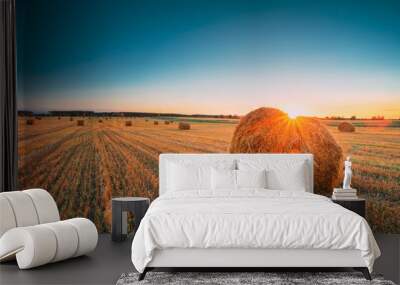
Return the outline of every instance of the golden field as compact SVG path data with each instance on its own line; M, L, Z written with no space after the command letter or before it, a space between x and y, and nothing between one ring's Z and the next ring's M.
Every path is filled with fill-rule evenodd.
M94 221L100 231L107 231L111 220L110 197L125 196L145 196L154 199L158 194L158 155L165 152L176 153L215 153L228 151L230 142L238 120L214 119L179 119L189 121L191 126L190 130L179 130L177 121L165 125L164 120L178 120L178 118L160 118L158 125L154 124L155 118L108 118L104 117L74 118L72 122L69 117L41 117L28 126L26 118L20 117L18 121L19 153L19 189L38 187L47 189L56 200L63 218L86 216ZM368 199L368 219L374 231L390 233L400 233L400 128L399 121L354 121L356 133L342 133L337 130L338 121L322 120L342 148L345 156L351 155L353 160L353 187L358 188L362 196ZM77 120L84 120L83 125L77 126Z

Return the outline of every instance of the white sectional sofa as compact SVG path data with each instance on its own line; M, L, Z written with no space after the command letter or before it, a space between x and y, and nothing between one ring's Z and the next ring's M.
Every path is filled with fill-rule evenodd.
M54 200L48 192L42 189L28 189L30 190L6 192L0 193L0 262L16 258L18 265L20 269L26 269L83 255L94 250L97 244L98 238L98 233L96 227L90 220L83 218L76 218L60 221L58 209Z

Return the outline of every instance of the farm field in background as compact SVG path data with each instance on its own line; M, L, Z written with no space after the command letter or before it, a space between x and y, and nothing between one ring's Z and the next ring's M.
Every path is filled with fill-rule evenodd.
M158 194L158 155L165 152L192 153L227 152L229 144L238 120L206 118L116 118L93 117L85 118L55 117L44 117L34 120L32 125L27 125L27 118L20 117L18 121L19 150L19 189L39 187L49 190L57 202L63 219L79 215L88 217L93 220L101 231L108 231L111 218L110 198L114 196L145 196L155 199ZM334 120L322 120L341 146L345 156L351 155L353 160L353 187L358 188L362 197L368 198L368 219L374 231L390 233L400 232L400 126L400 121L385 120L381 121L360 120L352 121L357 129L355 133L340 133L336 127L340 121ZM190 122L192 129L183 131L178 129L179 120ZM83 120L83 126L77 126L77 120ZM126 121L131 121L131 126L126 126ZM172 122L167 125L163 122L167 120ZM155 120L159 121L158 125L153 124Z

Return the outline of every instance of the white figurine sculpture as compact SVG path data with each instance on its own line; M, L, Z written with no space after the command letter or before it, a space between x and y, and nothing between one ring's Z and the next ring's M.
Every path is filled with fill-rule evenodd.
M344 172L343 189L352 189L351 187L352 169L351 170L352 163L350 160L350 159L349 155L346 159L345 163L344 161L345 168Z

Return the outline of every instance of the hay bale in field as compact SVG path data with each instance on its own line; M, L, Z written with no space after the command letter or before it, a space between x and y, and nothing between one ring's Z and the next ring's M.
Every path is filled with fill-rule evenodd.
M125 121L125 126L132 126L132 121Z
M77 126L84 126L84 120L77 120Z
M179 129L182 130L190 130L191 126L189 123L184 122L180 122L178 126Z
M150 120L146 119L145 118L145 122L148 122Z
M154 121L154 125L158 125L159 124L158 121Z
M171 123L168 121L164 121L165 126L166 125L169 125Z
M40 120L42 120L42 118L37 116L36 115L35 119Z
M98 120L99 123L103 123L103 120L99 119L101 120Z
M58 120L61 120L61 117L58 117Z
M27 125L34 125L34 119L27 119L26 122Z
M74 118L72 117L71 116L69 120L71 121L74 121Z
M170 123L173 124L175 122L171 120Z
M348 122L341 122L338 126L338 130L341 132L355 132L355 129L354 125Z
M277 109L269 108L259 108L242 117L238 125L235 130L230 146L230 153L312 153L314 156L314 191L319 194L330 195L333 187L337 185L342 163L342 150L341 148L325 126L321 124L319 120L314 118L298 117L295 119L290 119L287 114Z

